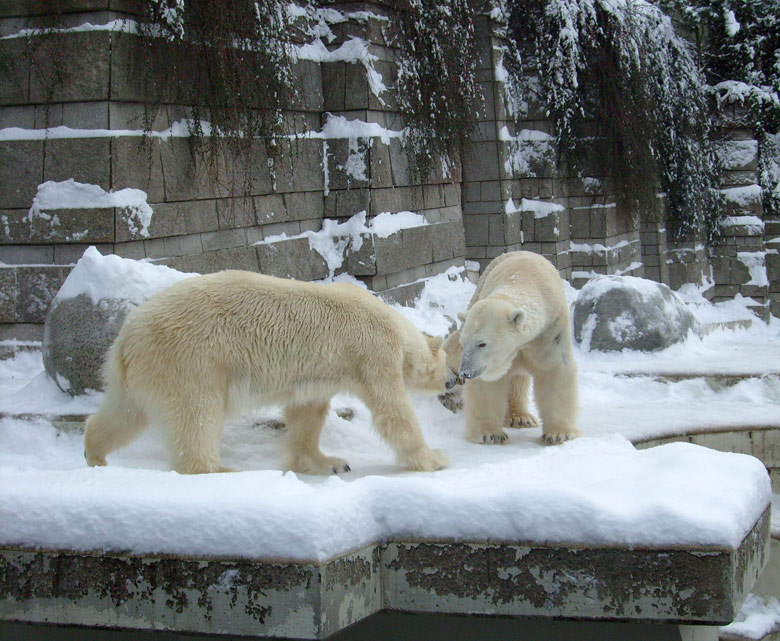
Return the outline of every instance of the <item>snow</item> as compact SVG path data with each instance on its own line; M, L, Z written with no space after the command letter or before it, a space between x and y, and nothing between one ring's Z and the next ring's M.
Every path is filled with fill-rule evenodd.
M742 641L746 639L754 639L759 640L774 632L780 631L780 602L775 598L762 598L749 593L740 612L734 622L719 629L719 638L723 641Z
M165 447L155 427L110 457L107 468L87 468L83 462L81 434L53 426L53 415L91 413L101 398L99 392L71 399L44 375L39 351L21 352L0 365L0 516L0 543L81 549L321 560L364 545L393 538L423 538L634 546L737 546L770 501L771 489L764 466L755 458L679 443L638 451L630 442L696 428L713 429L727 425L777 425L780 383L776 377L753 378L720 390L697 378L668 384L655 379L656 373L769 373L780 358L778 327L756 321L751 328L735 331L720 330L653 355L632 353L602 354L579 351L582 438L554 448L539 444L540 428L512 430L510 443L500 448L464 442L464 415L451 413L434 397L412 397L428 445L448 451L453 466L437 473L405 472L372 428L369 411L354 397L336 396L323 433L322 450L348 459L353 471L338 477L322 478L281 472L284 432L264 425L281 418L280 408L265 408L227 424L221 450L224 462L239 473L186 477L169 471ZM127 273L137 288L150 291L168 280L185 277L165 268L88 251L64 291L69 296L83 291L97 298L122 286L112 274ZM422 330L442 337L450 331L456 313L465 309L475 288L458 267L429 279L415 307L398 309ZM322 238L358 237L367 226L363 215L342 223L331 222ZM397 229L421 220L417 214L385 215L378 228ZM349 407L355 416L347 420L335 411ZM685 297L700 306L703 300L688 290ZM710 316L718 317L718 307L710 305Z
M59 224L59 220L45 212L62 209L105 208L123 208L128 210L127 223L132 234L149 237L148 227L151 223L153 211L147 200L147 193L139 189L127 188L112 192L106 192L99 185L80 183L71 178L61 182L47 181L39 185L28 214L29 222L35 217L47 218L54 224Z
M147 298L180 280L197 275L192 273L184 273L163 265L156 265L150 262L127 259L112 254L103 256L94 246L89 246L71 271L56 295L56 301L87 294L95 305L102 299L121 299L137 305Z
M505 204L505 213L509 214L517 212L524 212L526 211L533 212L536 219L543 218L555 212L563 211L564 207L558 204L552 202L522 198L519 207L515 204L512 198L509 198Z
M329 278L333 279L336 270L342 267L346 250L357 251L362 247L363 235L372 234L380 238L385 238L401 230L426 225L427 221L423 215L407 211L397 212L385 212L378 214L366 225L367 212L361 211L342 223L324 218L320 231L309 230L290 237L284 233L267 237L255 244L266 244L299 238L308 238L310 248L322 256L329 268Z

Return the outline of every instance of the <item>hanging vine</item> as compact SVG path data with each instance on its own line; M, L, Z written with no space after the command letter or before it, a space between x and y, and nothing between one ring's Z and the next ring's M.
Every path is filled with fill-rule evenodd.
M401 39L398 55L397 95L405 126L404 142L419 176L423 178L430 174L438 157L446 168L460 155L468 138L480 104L475 72L477 55L474 33L474 19L473 10L468 0L403 0L399 8Z
M721 207L717 186L718 172L711 143L705 85L687 43L677 36L667 15L644 0L585 0L577 3L564 0L528 0L510 5L510 33L518 52L538 69L539 96L556 125L558 149L574 169L590 156L601 154L604 172L615 179L620 201L637 217L647 217L659 211L659 193L665 194L667 225L676 237L703 235L709 242L717 239ZM533 89L521 76L518 84Z
M280 0L236 0L229 2L201 0L144 0L142 18L139 23L136 56L130 63L135 71L140 73L145 104L144 128L149 133L158 109L165 104L188 105L187 127L201 154L213 163L225 144L238 155L247 153L259 140L270 159L277 155L278 143L287 132L283 109L295 94L291 65L291 27L285 4Z

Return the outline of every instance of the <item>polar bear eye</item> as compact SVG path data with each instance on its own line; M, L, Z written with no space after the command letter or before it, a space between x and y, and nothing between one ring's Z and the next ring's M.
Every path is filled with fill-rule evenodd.
M479 348L483 348L487 346L485 342L481 342L476 346Z

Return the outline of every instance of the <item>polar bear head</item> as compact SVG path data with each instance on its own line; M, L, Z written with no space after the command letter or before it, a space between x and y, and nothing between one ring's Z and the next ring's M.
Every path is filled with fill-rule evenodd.
M524 328L525 312L507 300L489 298L477 301L463 318L464 323L460 333L460 344L463 350L458 374L463 378L468 379L479 377L486 381L496 381L508 372L517 353L527 340Z
M424 336L425 346L420 354L419 350L407 351L404 361L404 382L407 387L417 392L431 394L440 394L446 389L453 387L457 379L446 363L446 353L443 347L443 340L439 337Z

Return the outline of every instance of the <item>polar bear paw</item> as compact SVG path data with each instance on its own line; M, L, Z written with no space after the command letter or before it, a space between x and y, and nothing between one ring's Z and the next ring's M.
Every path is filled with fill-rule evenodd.
M516 428L539 427L539 420L533 415L529 413L517 413L519 414L510 416L509 423L509 427Z
M467 435L467 440L480 444L492 444L503 445L509 442L509 437L507 433L502 430L498 431L489 431L473 433Z
M336 457L330 457L322 455L303 454L297 456L288 464L287 468L297 473L317 475L326 475L344 473L352 471L346 460Z
M558 445L578 437L579 433L575 431L573 432L565 432L543 433L541 439L544 444L549 445Z
M420 449L412 455L407 456L407 465L410 470L429 472L443 469L449 466L450 462L450 458L448 454L441 450Z

